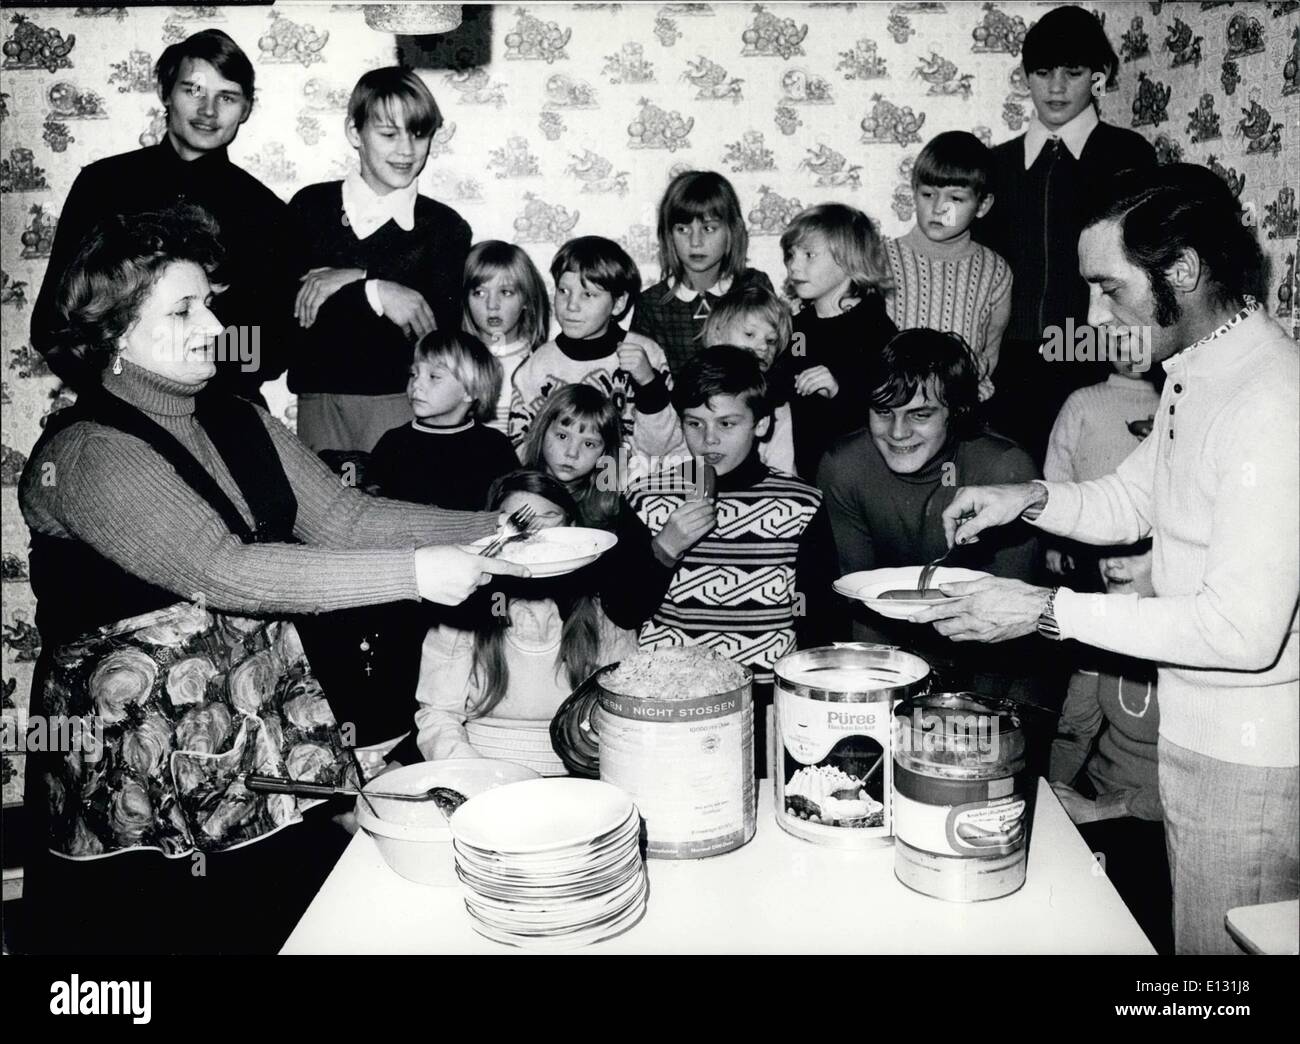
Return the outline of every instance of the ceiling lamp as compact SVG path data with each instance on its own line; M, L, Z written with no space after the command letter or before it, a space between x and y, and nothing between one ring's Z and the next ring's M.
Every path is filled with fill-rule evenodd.
M459 27L462 21L462 4L419 2L400 2L396 3L368 3L364 5L366 22L371 29L400 35L415 36L436 34L449 32Z

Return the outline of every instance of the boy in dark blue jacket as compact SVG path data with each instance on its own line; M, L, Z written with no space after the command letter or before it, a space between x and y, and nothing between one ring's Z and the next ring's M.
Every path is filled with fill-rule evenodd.
M1047 12L1027 33L1021 58L1036 112L1026 133L993 149L993 192L999 203L974 228L975 237L1007 259L1014 275L1011 314L993 381L996 393L987 405L992 426L1030 452L1041 469L1051 427L1065 398L1078 388L1107 378L1108 363L1049 359L1038 352L1053 327L1065 332L1068 319L1080 330L1087 324L1088 288L1079 273L1077 247L1085 206L1093 186L1105 184L1121 169L1154 166L1155 150L1140 134L1100 121L1098 111L1105 88L1118 66L1117 57L1096 17L1079 7L1062 7Z

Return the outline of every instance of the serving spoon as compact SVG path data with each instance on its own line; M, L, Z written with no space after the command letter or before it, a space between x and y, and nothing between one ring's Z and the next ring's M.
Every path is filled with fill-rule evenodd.
M372 791L361 791L353 787L337 786L256 774L245 774L243 783L251 791L292 794L298 796L320 797L345 796L414 802L433 801L445 816L449 816L467 800L466 795L449 787L435 786L422 793L407 793Z

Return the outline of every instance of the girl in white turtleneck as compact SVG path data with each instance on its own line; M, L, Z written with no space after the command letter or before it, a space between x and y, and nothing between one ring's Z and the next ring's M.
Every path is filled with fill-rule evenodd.
M587 589L593 576L584 570L546 582L533 579L517 586L497 585L474 607L467 603L468 618L430 629L424 643L416 695L417 743L426 760L483 756L516 762L546 775L563 775L566 769L550 745L549 724L563 700L596 669L636 651L635 634L612 625L593 590ZM534 527L564 525L573 519L577 509L562 484L540 472L520 470L498 479L489 495L489 503L506 514L528 503L537 512Z
M550 319L549 297L541 275L525 251L518 246L498 240L487 240L474 245L466 260L463 282L464 330L478 337L502 366L503 378L499 400L493 417L486 424L506 433L515 370L540 345L548 340Z

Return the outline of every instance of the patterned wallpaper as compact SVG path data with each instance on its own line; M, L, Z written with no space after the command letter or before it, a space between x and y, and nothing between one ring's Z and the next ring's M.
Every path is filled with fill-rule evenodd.
M0 94L0 372L2 399L0 506L3 510L2 667L5 706L25 703L38 645L15 482L47 414L71 401L26 344L27 324L63 198L82 164L160 139L164 119L149 73L163 46L209 25L228 31L255 60L258 102L231 155L286 200L304 184L341 177L355 162L341 130L349 90L360 73L402 56L422 70L447 116L421 180L422 190L457 207L480 238L505 238L525 245L543 273L557 245L575 234L603 234L620 240L641 266L647 284L658 278L653 230L657 200L671 175L689 166L719 169L736 184L752 235L751 262L780 281L779 234L793 213L816 202L840 200L867 210L891 236L903 233L912 219L909 169L925 140L944 129L967 129L996 144L1024 130L1031 108L1018 60L1025 30L1055 3L701 3L466 6L463 26L444 36L402 40L368 28L361 3L298 3L266 7L9 8L3 13ZM1122 60L1117 83L1103 101L1103 118L1142 131L1167 156L1215 165L1249 205L1273 263L1271 311L1299 322L1295 308L1297 71L1300 60L1300 3L1094 3ZM4 803L19 799L22 757L4 759ZM268 391L275 411L291 424L294 406L283 386Z

